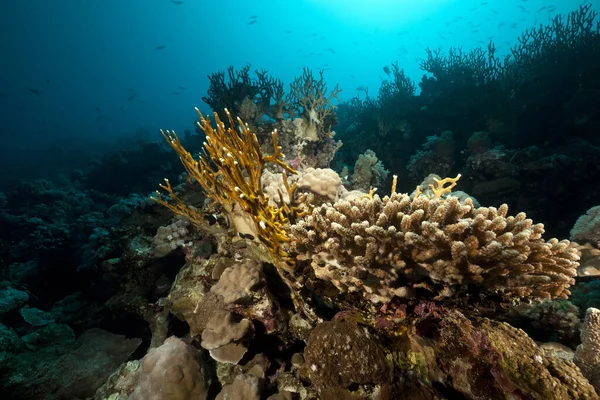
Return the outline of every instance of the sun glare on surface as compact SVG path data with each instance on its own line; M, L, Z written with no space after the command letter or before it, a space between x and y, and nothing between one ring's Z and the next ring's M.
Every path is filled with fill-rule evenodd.
M375 27L383 29L390 29L400 24L414 22L439 12L441 8L458 1L456 0L307 0L311 4L325 10L334 18L341 20L348 24L364 27Z

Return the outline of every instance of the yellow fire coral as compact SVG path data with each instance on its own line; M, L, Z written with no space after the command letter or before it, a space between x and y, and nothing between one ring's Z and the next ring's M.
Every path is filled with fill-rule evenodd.
M299 209L292 204L281 203L281 208L271 205L261 186L261 176L267 163L274 163L284 170L283 179L289 198L294 198L295 185L288 186L285 170L293 175L297 173L284 160L284 155L277 143L277 130L272 132L273 155L263 155L256 135L238 117L236 123L226 108L229 127L222 122L215 111L214 116L216 128L212 126L210 119L203 116L196 107L199 118L198 126L206 135L203 151L204 155L197 160L184 148L174 131L161 131L166 141L177 153L190 178L198 182L208 197L222 206L229 218L231 224L238 233L258 238L274 256L283 257L287 255L282 245L290 240L285 230L290 224L290 220L300 215ZM168 180L161 187L168 192L172 202L168 202L157 192L158 196L154 200L166 206L177 214L184 215L194 223L201 224L201 216L198 211L185 205L174 192Z

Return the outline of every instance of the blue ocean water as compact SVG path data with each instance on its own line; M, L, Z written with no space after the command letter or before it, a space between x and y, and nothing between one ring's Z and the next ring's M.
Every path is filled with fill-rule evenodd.
M600 268L600 0L230 0L0 0L0 399L384 399L599 398Z

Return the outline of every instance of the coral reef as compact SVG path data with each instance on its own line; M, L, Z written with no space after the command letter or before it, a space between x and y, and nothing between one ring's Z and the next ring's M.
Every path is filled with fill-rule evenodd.
M506 59L500 59L493 41L484 49L427 49L419 91L397 61L385 66L381 88L373 98L366 87L356 88L360 95L339 106L339 86L329 90L323 73L304 68L285 92L283 82L249 66L211 73L205 102L213 109L214 119L199 114L198 135L162 132L167 144L143 143L114 149L79 172L80 159L67 163L68 176L22 182L12 175L0 196L0 398L123 400L127 398L294 399L599 399L600 241L598 200L600 172L598 68L600 29L594 9L585 4L568 15L525 31ZM154 203L145 195L150 182L170 176ZM80 154L71 142L58 149L73 159L96 157L97 151ZM178 172L168 147L176 151L186 172ZM384 165L394 172L389 196L381 191L390 182Z

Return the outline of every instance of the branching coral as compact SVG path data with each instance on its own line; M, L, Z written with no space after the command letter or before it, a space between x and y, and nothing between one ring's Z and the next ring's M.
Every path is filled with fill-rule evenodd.
M397 61L392 63L391 62L390 77L392 79L386 79L382 81L382 84L379 90L379 101L382 102L390 101L394 96L405 97L409 97L414 95L416 87L413 81L406 75L404 71L399 65Z
M580 5L579 9L568 14L566 20L559 14L555 16L549 24L526 30L519 39L519 44L510 49L515 66L526 78L534 66L541 64L547 64L564 54L565 49L576 48L589 43L591 39L600 35L600 21L596 20L597 14L590 5Z
M327 122L327 119L334 117L333 112L335 108L332 102L335 99L339 101L338 94L342 91L336 86L329 94L323 75L323 71L320 71L318 80L314 77L310 69L304 68L302 76L296 78L290 85L290 101L298 116L301 116L306 124L306 137L310 140L317 140L320 133L326 132L331 126L331 122Z
M265 245L274 256L281 257L287 255L281 245L290 240L286 232L287 225L301 214L300 209L293 204L282 203L281 207L271 205L261 186L261 177L266 164L273 163L292 174L297 173L285 161L281 149L277 144L277 130L272 133L273 154L268 156L263 154L256 136L238 117L236 125L229 111L225 110L229 124L228 128L215 112L216 129L211 124L210 118L206 118L196 109L200 119L198 125L205 134L204 155L197 160L184 148L175 132L162 132L167 142L178 154L190 178L198 182L208 197L223 207L231 223L237 232L257 238ZM203 224L200 212L185 205L174 192L168 180L165 180L165 184L161 186L169 195L173 202L167 202L157 191L158 197L153 200L166 206L176 213L188 217L192 223ZM295 185L289 186L284 172L283 179L289 198L294 199Z
M504 63L495 55L496 51L494 44L490 41L487 51L477 48L465 53L462 48L450 48L447 55L441 54L441 49L433 50L426 48L427 58L420 61L420 68L434 75L436 79L441 80L457 79L460 84L469 84L477 86L481 86L496 82L502 78L506 72L506 63Z
M412 198L408 195L392 193L389 197L365 196L321 206L292 227L296 249L301 259L308 260L317 278L332 282L340 292L355 292L373 303L386 302L395 297L412 298L418 293L438 299L477 294L498 294L505 298L565 298L570 293L567 288L574 283L578 257L576 249L569 246L569 241L542 240L543 224L534 224L522 213L508 217L508 206L476 208L470 198L462 202L451 196L445 199L418 195Z
M237 72L232 65L225 71L218 71L209 75L210 85L207 94L203 99L214 111L220 111L227 108L237 115L249 114L248 109L253 108L254 118L258 118L265 114L272 118L279 120L284 118L285 113L289 113L289 107L286 101L282 81L269 75L265 70L255 70L256 79L252 79L249 64Z

